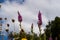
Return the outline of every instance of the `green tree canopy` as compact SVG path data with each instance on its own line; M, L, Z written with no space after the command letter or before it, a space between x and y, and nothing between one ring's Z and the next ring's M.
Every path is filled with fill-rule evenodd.
M46 31L47 39L49 37L52 32L52 36L54 40L56 36L57 37L58 37L59 40L60 30L60 17L55 17L55 19L51 21L48 22L48 25L46 25Z

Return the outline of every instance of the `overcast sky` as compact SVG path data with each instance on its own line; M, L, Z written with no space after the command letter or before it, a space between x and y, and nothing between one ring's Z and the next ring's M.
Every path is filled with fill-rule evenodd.
M34 25L34 32L38 34L39 32L38 25L37 27L38 16L37 18L38 15L39 9L42 15L42 19L43 23L41 27L42 28L40 29L44 29L46 25L48 22L48 21L52 20L57 16L59 16L60 18L60 0L0 0L1 7L0 10L0 17L5 18L6 17L8 19L5 23L4 21L3 30L5 28L5 24L9 23L10 25L9 30L12 31L14 30L14 25L15 27L15 31L19 32L19 27L18 16L17 12L19 11L23 18L22 24L22 28L27 32L31 32L30 31L31 27L30 29L32 22ZM12 24L11 19L15 19L15 24ZM43 30L42 31L43 34ZM3 20L4 20L4 19L3 18Z

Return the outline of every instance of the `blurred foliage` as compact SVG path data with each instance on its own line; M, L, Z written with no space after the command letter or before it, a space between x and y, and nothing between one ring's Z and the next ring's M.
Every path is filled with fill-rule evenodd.
M50 35L51 34L52 34L53 40L55 40L55 37L58 37L58 40L60 40L60 35L59 37L60 33L60 17L55 17L55 19L51 21L48 22L48 25L46 25L46 29L45 34L46 32L47 40L48 40L48 39Z
M40 40L39 36L36 36L38 35L34 33L33 35L25 33L21 33L23 34L15 34L14 36L15 40L22 40L22 38L26 38L27 40ZM41 40L44 40L44 34L41 35ZM33 38L34 39L32 39L32 38Z
M46 25L45 33L38 36L37 36L37 34L34 33L32 28L31 28L31 32L32 34L29 33L28 35L23 29L21 29L20 33L14 33L14 35L12 35L12 33L10 34L10 37L12 37L15 38L15 40L22 40L23 37L25 39L26 38L27 40L40 40L40 36L41 36L41 40L48 40L49 37L50 37L50 34L52 34L52 38L53 38L53 40L55 40L56 37L58 38L58 40L60 40L60 17L55 17L55 19L54 20L48 22L48 25ZM32 35L33 34L33 35Z

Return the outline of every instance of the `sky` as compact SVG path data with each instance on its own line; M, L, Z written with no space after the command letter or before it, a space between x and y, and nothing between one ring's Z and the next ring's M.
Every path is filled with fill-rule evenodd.
M23 18L22 24L22 28L28 33L32 30L29 29L31 29L31 25L33 22L34 26L34 32L38 34L39 34L39 30L37 25L38 17L39 9L42 15L42 20L43 24L41 25L42 33L44 33L43 29L45 29L45 27L48 23L48 21L54 20L55 17L58 16L60 17L60 0L0 0L0 6L1 4L0 13L0 17L2 17L4 22L3 24L3 32L5 29L4 28L6 28L6 24L9 23L10 24L9 31L14 31L14 27L15 27L15 31L18 32L19 32L20 29L19 28L18 16L17 12L19 11ZM11 21L11 19L15 19L15 23L13 24ZM5 16L7 19L7 21L4 21Z

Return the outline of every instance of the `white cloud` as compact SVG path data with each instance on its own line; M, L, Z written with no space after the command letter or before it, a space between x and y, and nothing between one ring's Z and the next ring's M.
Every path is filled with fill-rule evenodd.
M60 5L58 4L60 4L59 0L26 0L24 4L20 4L15 2L11 3L7 1L8 2L3 3L2 6L0 14L0 16L4 18L5 17L9 18L8 19L9 24L10 23L12 18L14 18L16 20L16 24L18 27L15 28L17 28L16 30L16 32L18 28L19 29L19 27L17 24L18 23L19 25L18 21L17 16L18 16L17 13L18 9L23 18L22 25L25 31L28 32L30 31L30 27L33 22L34 26L34 31L35 33L39 33L39 30L36 29L38 29L37 25L37 21L38 21L37 17L39 10L40 10L42 14L42 18L43 24L42 25L42 29L44 29L46 24L47 24L48 20L52 20L53 19L57 16L60 16ZM11 25L12 25L12 24L11 23ZM11 26L10 27L11 29ZM42 33L43 33L43 32L42 31Z

